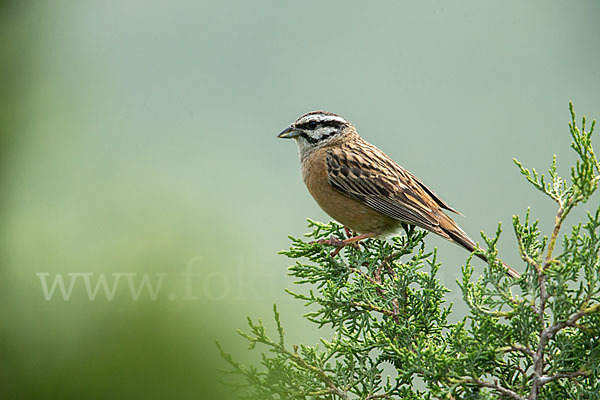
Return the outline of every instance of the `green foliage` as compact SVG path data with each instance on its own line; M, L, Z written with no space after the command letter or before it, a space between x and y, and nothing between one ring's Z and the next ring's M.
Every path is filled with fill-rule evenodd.
M496 244L501 232L499 227L494 237L482 236L487 246L486 255L491 261L480 277L475 277L470 256L463 268L459 285L470 312L457 323L449 323L451 306L444 301L448 291L436 277L440 266L435 253L427 251L423 240L427 232L412 229L388 241L369 239L355 246L346 246L339 257L330 257L331 247L317 241L331 236L344 240L343 228L334 222L326 224L309 221L308 240L293 238L290 250L281 253L296 261L289 273L304 290L287 292L311 308L305 319L334 331L331 341L322 340L319 346L287 345L276 306L274 312L277 329L276 339L271 338L262 323L249 320L250 332L240 332L253 349L259 344L270 351L263 354L260 367L242 365L221 349L222 355L232 368L230 372L242 377L237 381L242 397L257 399L370 399L388 398L409 399L599 399L600 389L600 207L587 214L587 220L572 227L562 240L563 244L559 254L555 250L563 222L573 208L589 199L597 188L600 172L600 164L593 151L591 140L594 124L586 132L585 117L579 130L571 104L571 125L572 146L579 158L568 181L558 175L555 156L549 171L549 180L534 170L530 171L515 160L522 173L531 184L558 204L558 209L550 236L542 236L537 221L530 221L528 210L523 220L514 216L513 226L524 265L522 278L509 278L497 256Z

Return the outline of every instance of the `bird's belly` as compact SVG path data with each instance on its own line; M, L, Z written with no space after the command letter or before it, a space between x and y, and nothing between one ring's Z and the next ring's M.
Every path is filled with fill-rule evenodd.
M400 221L393 219L374 210L358 200L349 197L337 191L329 184L324 163L321 168L313 162L309 167L303 171L303 177L306 185L312 196L320 207L331 217L348 228L359 233L374 233L380 236L386 235L394 232L398 230L400 226Z

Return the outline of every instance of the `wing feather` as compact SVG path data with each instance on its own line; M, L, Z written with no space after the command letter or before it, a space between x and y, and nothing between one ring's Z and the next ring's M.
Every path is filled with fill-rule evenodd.
M338 191L348 196L363 202L371 208L397 220L435 231L439 230L438 213L440 208L452 209L420 181L380 151L357 151L348 145L338 148L327 150L326 163L329 183ZM365 142L363 144L373 147Z

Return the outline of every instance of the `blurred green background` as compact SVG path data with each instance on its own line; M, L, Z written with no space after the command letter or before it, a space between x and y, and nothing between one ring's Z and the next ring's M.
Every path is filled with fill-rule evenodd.
M301 181L294 143L275 139L276 134L301 114L319 108L339 113L355 124L363 137L386 151L466 216L457 222L477 240L480 229L492 234L500 220L506 230L500 245L504 260L521 269L510 227L511 216L535 205L533 214L547 231L554 215L553 205L526 184L511 161L513 157L543 171L557 152L562 173L574 158L568 147L568 100L573 100L578 113L600 118L599 2L384 1L372 3L337 1L278 2L128 1L14 1L0 4L0 263L0 399L230 398L229 390L217 383L223 364L213 343L217 339L243 362L255 359L234 331L244 326L246 315L270 320L272 303L278 303L291 342L313 343L322 334L300 317L306 310L282 292L293 284L285 273L290 262L276 252L288 246L287 235L300 235L307 230L305 218L328 219L312 200ZM443 280L453 289L466 252L434 236L427 243L439 247ZM84 282L86 278L93 289L101 275L111 284L120 276L111 301L101 288L91 301ZM50 297L41 283L51 286L57 276L74 287L65 301L58 286ZM145 274L156 291L154 297L144 287L135 301L128 283L138 288ZM458 319L464 310L456 290L450 296Z

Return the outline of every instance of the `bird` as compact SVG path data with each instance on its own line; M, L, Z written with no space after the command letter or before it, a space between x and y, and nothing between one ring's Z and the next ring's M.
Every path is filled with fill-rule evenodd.
M321 242L338 247L334 255L343 247L368 238L385 238L409 226L416 226L431 232L472 252L477 248L476 244L446 212L461 214L451 207L419 179L394 161L378 148L363 139L352 124L339 115L325 111L313 111L300 116L276 137L296 140L303 181L311 195L323 211L344 226L347 232L351 230L359 234L344 240L329 239ZM503 263L509 276L519 278L518 272ZM478 252L477 256L488 263L486 256Z

